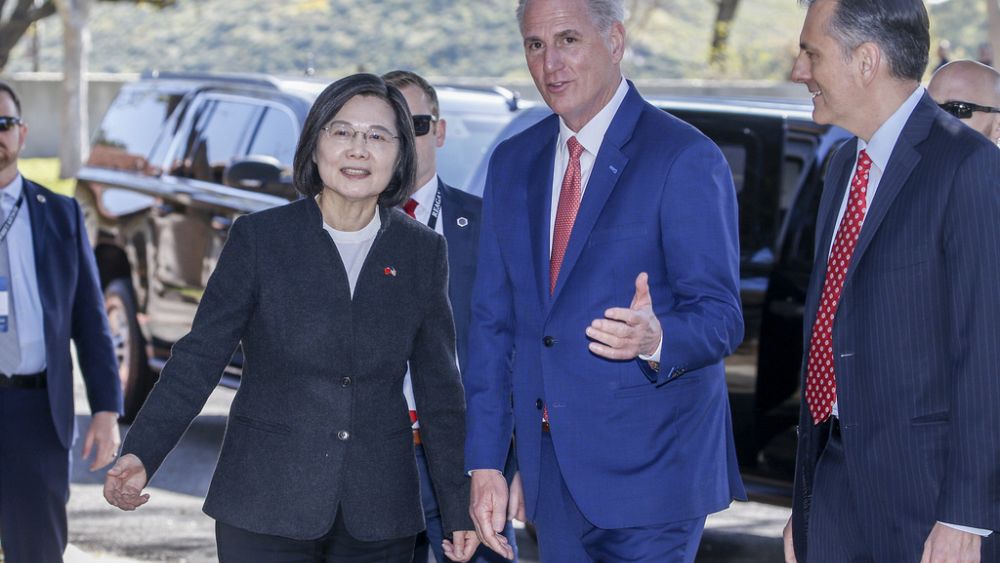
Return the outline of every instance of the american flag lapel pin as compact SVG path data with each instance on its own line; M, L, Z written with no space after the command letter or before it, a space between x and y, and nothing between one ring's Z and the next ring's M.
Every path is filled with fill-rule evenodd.
M386 266L384 269L384 275L387 276L396 277L397 273L396 269L395 268L390 266Z

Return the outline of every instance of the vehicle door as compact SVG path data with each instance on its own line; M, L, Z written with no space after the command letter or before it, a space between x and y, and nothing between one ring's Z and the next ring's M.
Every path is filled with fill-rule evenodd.
M850 135L840 129L802 123L789 129L784 160L784 180L789 204L779 241L775 264L770 275L762 313L756 387L756 446L762 466L775 478L789 481L793 478L795 433L800 405L799 382L803 356L803 316L805 299L814 259L815 235L818 209L827 169L834 152Z
M281 104L257 97L219 91L205 91L197 94L177 127L177 132L164 158L163 182L172 187L161 194L152 212L153 238L149 254L149 297L147 310L153 346L158 357L166 357L166 350L189 330L209 276L213 271L233 220L240 215L286 203L288 198L243 187L235 188L224 185L223 181L229 165L250 154L269 156L284 164L290 177L292 156L298 139L299 123L296 114Z

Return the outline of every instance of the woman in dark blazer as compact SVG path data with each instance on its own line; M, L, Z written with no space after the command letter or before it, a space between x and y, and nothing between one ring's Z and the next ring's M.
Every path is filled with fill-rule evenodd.
M148 500L142 490L215 388L237 344L242 342L244 358L242 380L231 407L226 436L203 510L215 519L220 561L409 561L415 535L424 528L418 479L402 382L409 362L415 395L421 407L421 433L446 529L454 541L446 544L452 558L463 561L477 548L468 513L468 482L463 472L464 398L455 360L455 335L446 286L447 262L445 240L395 208L409 191L416 172L412 120L403 96L376 76L360 74L334 82L318 97L306 120L295 158L295 187L305 197L288 205L248 215L236 221L199 307L190 333L175 345L157 383L124 441L121 458L106 476L105 497L113 505L131 511Z

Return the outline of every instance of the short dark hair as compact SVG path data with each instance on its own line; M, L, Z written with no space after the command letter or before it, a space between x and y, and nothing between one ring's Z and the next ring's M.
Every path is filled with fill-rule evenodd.
M16 92L12 86L8 83L0 80L0 93L7 93L12 100L14 104L18 114L16 117L21 118L21 105L20 100Z
M387 207L397 206L408 196L416 178L416 153L412 118L405 99L397 88L389 85L378 76L371 74L356 74L341 79L331 84L317 97L306 118L293 161L293 180L295 189L304 196L314 197L323 191L323 183L313 159L323 127L330 122L349 100L357 96L367 96L383 100L391 107L395 115L395 124L398 134L398 152L392 176L385 190L379 195L378 203Z
M435 117L440 117L440 109L436 90L422 77L414 72L402 70L393 70L382 75L382 79L388 84L400 90L410 86L414 86L420 89L428 97L431 113Z
M891 75L899 79L920 81L928 65L930 42L928 14L922 0L830 0L837 2L830 24L830 32L848 56L859 46L866 42L876 43L887 56ZM817 0L799 0L802 5L811 6Z

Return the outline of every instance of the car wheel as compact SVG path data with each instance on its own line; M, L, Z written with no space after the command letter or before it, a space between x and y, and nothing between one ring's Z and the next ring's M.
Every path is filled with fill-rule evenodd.
M119 278L110 282L105 290L105 307L118 366L124 402L124 414L121 418L122 422L131 423L140 409L154 382L153 373L149 366L136 315L137 309L134 294L130 283L127 279Z

